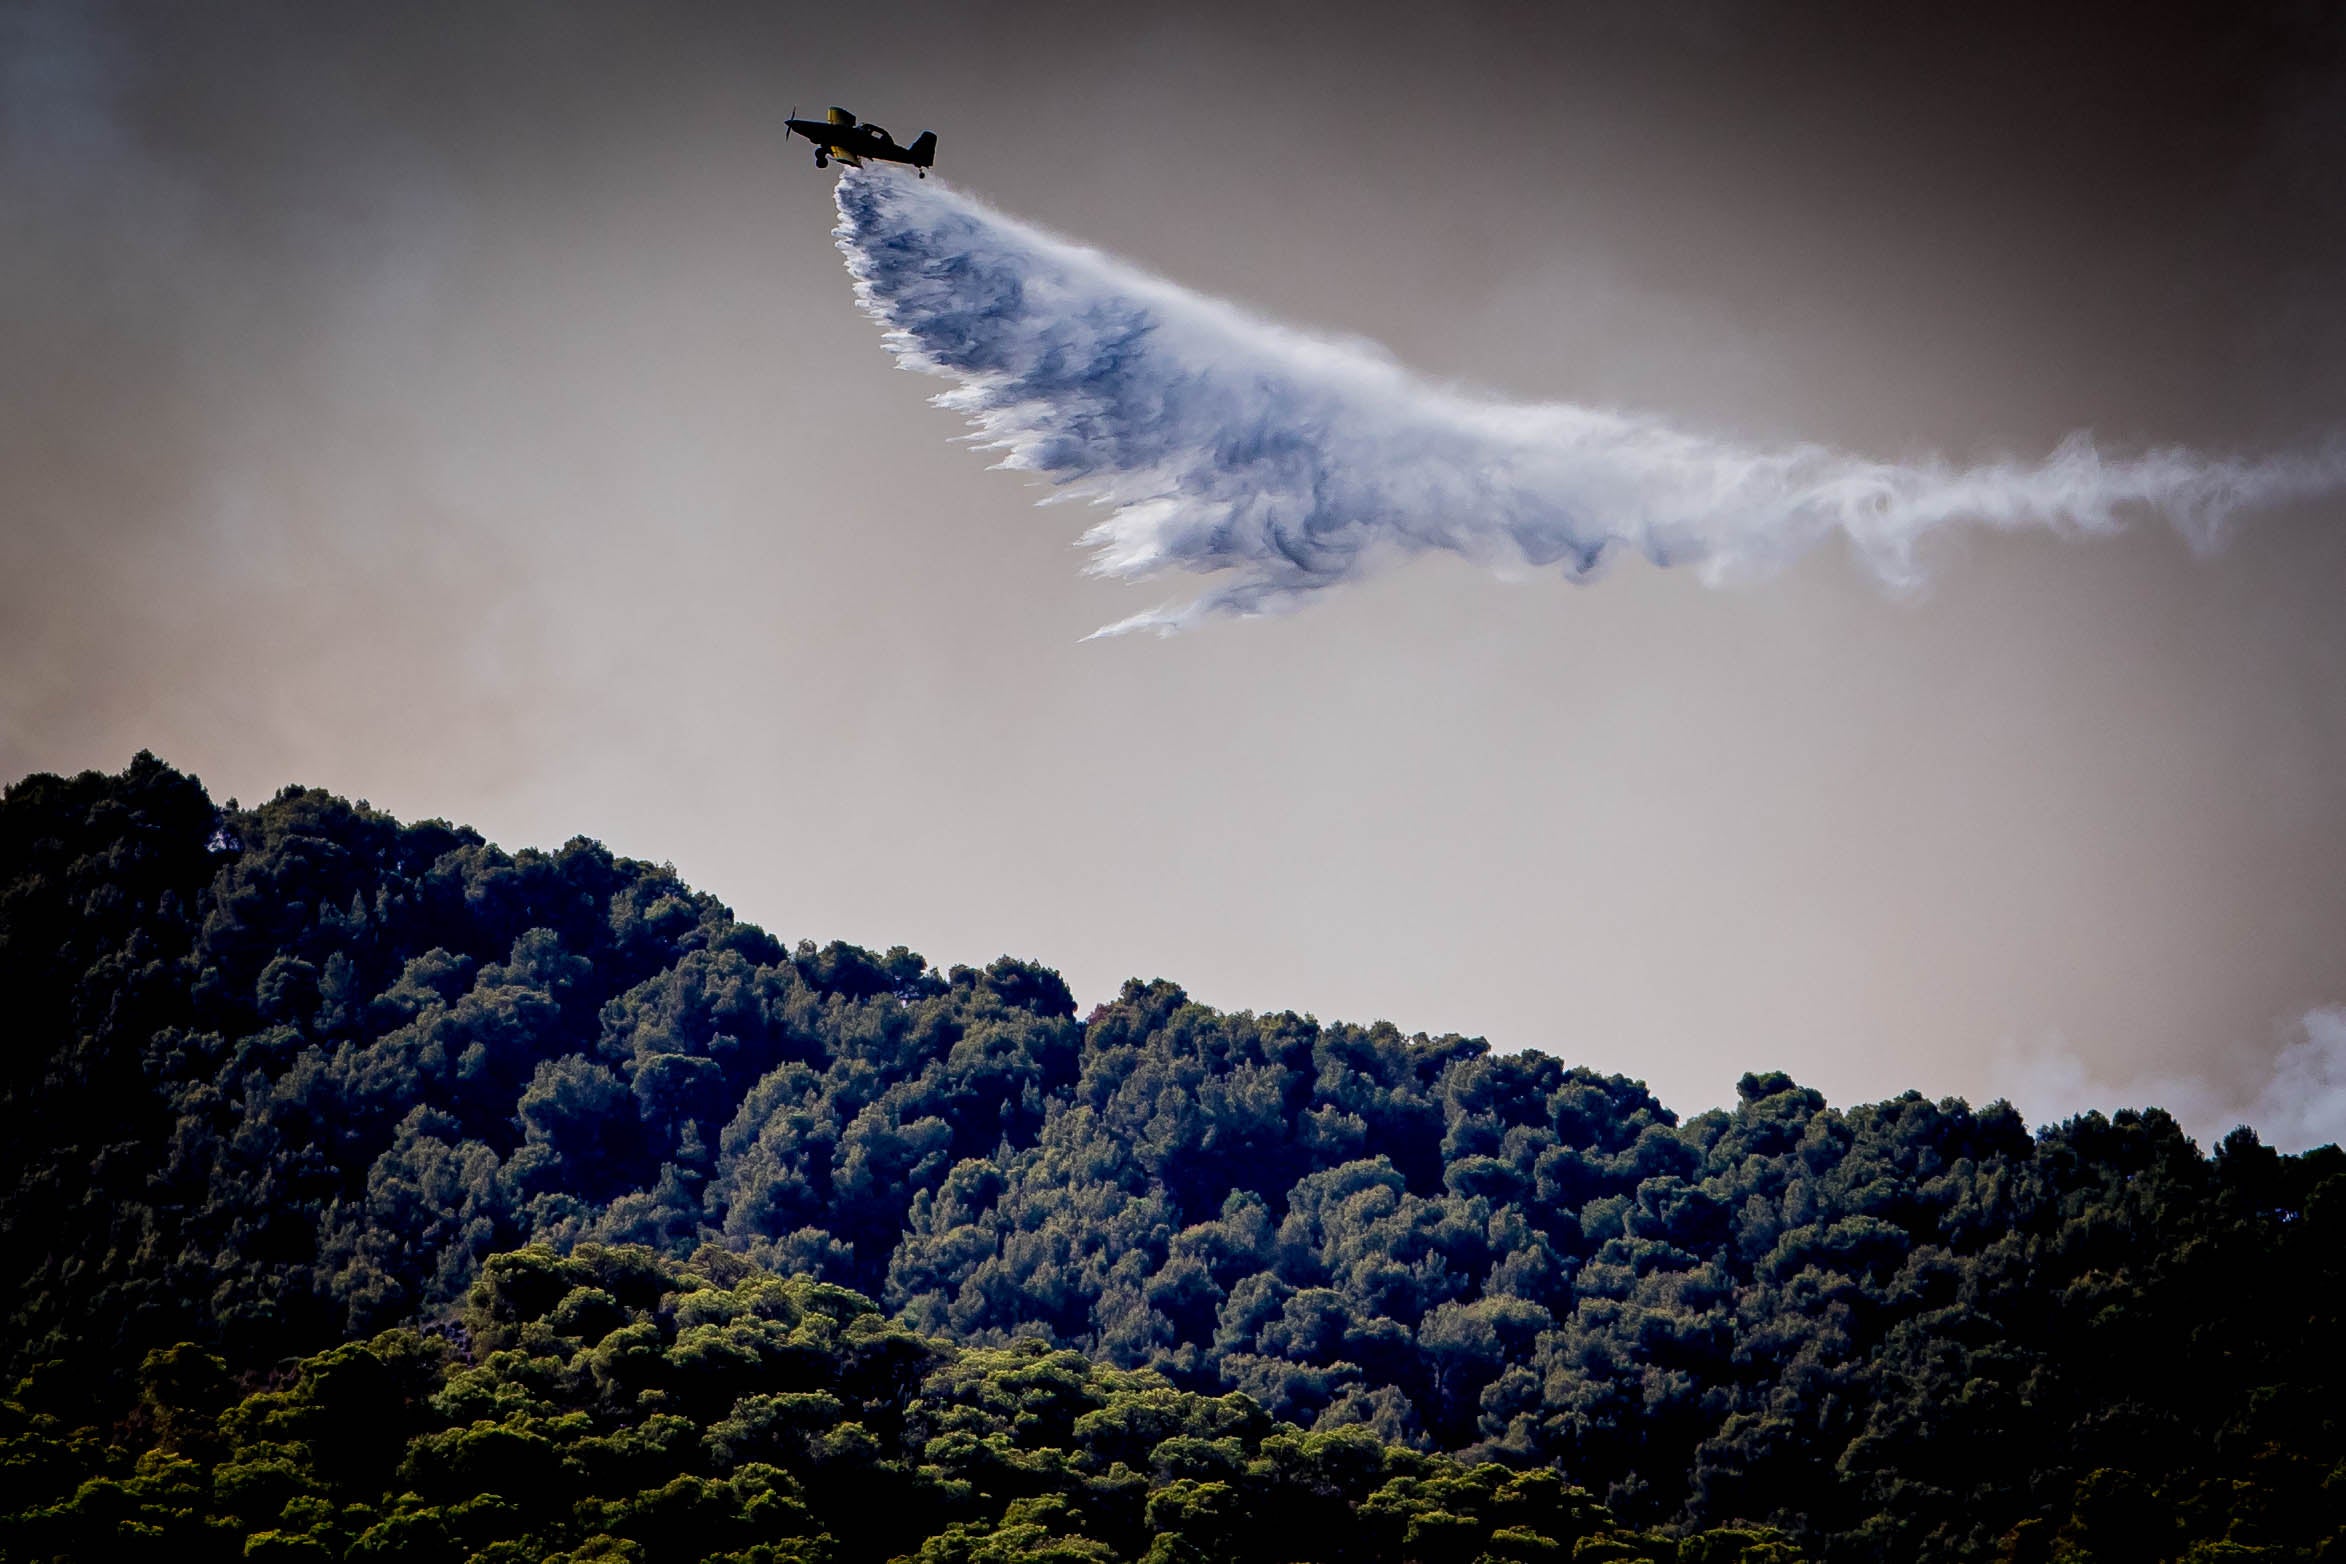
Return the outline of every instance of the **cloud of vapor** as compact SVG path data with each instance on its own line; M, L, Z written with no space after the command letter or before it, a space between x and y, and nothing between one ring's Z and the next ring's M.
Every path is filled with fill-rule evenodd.
M2026 1051L2007 1049L1991 1071L1991 1086L2035 1122L2051 1122L2089 1109L2121 1105L2165 1107L2204 1147L2211 1147L2236 1126L2246 1124L2267 1144L2292 1153L2327 1144L2346 1143L2346 1006L2313 1010L2297 1020L2265 1077L2245 1094L2196 1074L2140 1077L2121 1082L2098 1081L2076 1053L2058 1044Z
M1722 579L1766 569L1838 534L1889 582L1914 581L1920 541L1951 523L2093 535L2117 529L2130 511L2164 515L2197 547L2211 546L2233 514L2346 485L2346 442L2306 455L2241 460L2173 448L2109 457L2079 434L2038 462L1877 461L1810 444L1765 448L1692 434L1654 418L1574 405L1509 403L1426 382L1369 345L1314 337L1274 324L1002 215L938 182L871 168L846 172L837 185L838 239L862 303L903 365L957 382L936 402L965 415L1003 467L1045 475L1109 512L1084 535L1096 575L1137 582L1182 570L1221 578L1195 599L1150 610L1100 631L1178 630L1214 616L1277 613L1402 556L1447 551L1506 574L1553 567L1580 581L1621 548Z

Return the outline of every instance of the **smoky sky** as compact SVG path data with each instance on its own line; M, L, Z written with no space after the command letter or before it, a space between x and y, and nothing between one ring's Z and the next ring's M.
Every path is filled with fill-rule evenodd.
M1723 593L1633 564L1591 589L1415 561L1296 619L1214 626L1171 642L1078 643L1156 596L1074 572L1084 518L971 461L953 420L878 351L831 247L831 186L779 119L836 102L939 145L939 173L997 206L1266 317L1383 344L1415 370L1480 394L1621 409L1729 440L1812 440L1885 458L2038 456L2078 429L2111 446L2254 454L2316 445L2346 425L2346 38L2327 8L1604 6L703 8L13 5L0 10L0 770L114 767L145 745L247 800L296 780L476 824L513 847L583 833L664 860L779 933L1054 962L1089 1001L1128 975L1177 977L1203 1000L1479 1033L1645 1076L1681 1108L1719 1100L1742 1068L1784 1067L1835 1095L2010 1091L2032 1110L2198 1092L2205 1123L2254 1106L2346 995L2346 518L2329 502L2272 511L2204 560L2152 526L2099 545L1981 536L1939 550L1920 594L1890 594L1838 557Z

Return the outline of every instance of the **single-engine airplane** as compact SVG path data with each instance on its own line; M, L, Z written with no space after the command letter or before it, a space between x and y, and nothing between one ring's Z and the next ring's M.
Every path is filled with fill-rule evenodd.
M885 129L873 124L860 123L852 112L832 106L826 120L799 119L794 110L786 122L786 135L794 133L814 142L814 162L819 169L835 159L846 165L860 167L865 159L899 162L913 166L922 178L934 163L937 138L933 132L924 132L907 147L898 145Z

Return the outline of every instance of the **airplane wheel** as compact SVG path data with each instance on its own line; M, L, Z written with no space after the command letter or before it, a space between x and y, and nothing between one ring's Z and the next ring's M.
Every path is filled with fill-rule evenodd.
M823 168L828 166L830 160L827 156L821 153L817 153L815 157L815 165L818 169Z

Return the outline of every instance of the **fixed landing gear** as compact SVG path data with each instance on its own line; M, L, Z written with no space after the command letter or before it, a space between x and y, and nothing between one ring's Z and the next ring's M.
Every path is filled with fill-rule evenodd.
M830 161L829 155L822 151L816 151L814 158L815 166L819 169L827 167Z

